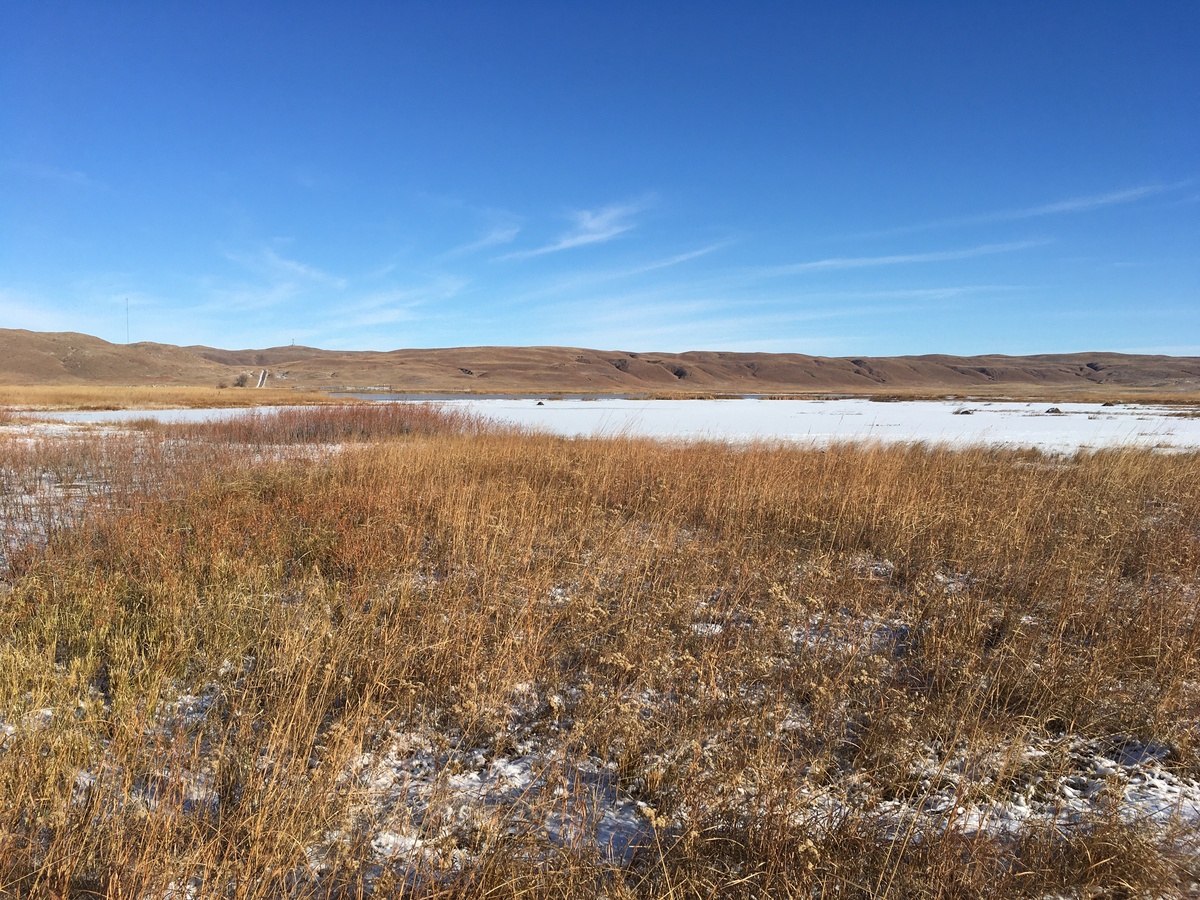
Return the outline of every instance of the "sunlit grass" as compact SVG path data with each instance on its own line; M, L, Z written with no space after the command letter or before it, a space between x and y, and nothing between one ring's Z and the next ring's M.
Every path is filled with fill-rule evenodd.
M317 391L299 391L275 387L257 388L160 386L28 385L0 385L0 406L18 409L65 410L167 409L172 408L235 408L328 403L332 402L328 395Z
M49 385L0 385L0 407L21 410L77 410L242 408L264 406L343 404L353 401L321 391L283 388L275 384L264 388L244 387ZM881 388L867 392L771 392L763 396L780 400L819 400L834 397L858 397L880 401L917 401L968 400L1061 403L1068 402L1155 405L1193 407L1200 403L1200 395L1195 392L1168 392L1158 388L1116 388L1104 385L1087 385L1070 388L1044 386L984 385L946 390ZM621 388L607 393L657 400L699 400L728 399L744 396L738 391L681 389L677 390L654 389L641 392ZM488 390L500 395L556 397L569 398L574 394L533 390ZM449 395L470 398L473 392L453 391ZM603 396L606 391L594 391L595 396Z
M1070 741L1150 740L1171 748L1167 764L1182 778L1200 769L1200 622L1200 457L1120 450L1058 458L1030 452L841 445L824 450L558 438L490 431L475 420L408 405L303 411L208 425L152 425L131 434L0 445L8 567L0 612L0 892L24 896L165 896L172 883L216 897L490 896L733 897L1018 897L1079 892L1174 897L1195 877L1194 834L1128 821L1104 803L1071 827L1034 819L1016 833L963 830L952 810L1004 801L1018 784L1052 784L1071 773ZM635 801L647 840L627 861L556 840L536 824L587 802L572 771L598 765L618 793ZM489 761L536 758L547 788L483 817L463 817L451 784L474 755ZM445 797L420 815L361 774L412 742L427 741ZM421 842L424 855L381 855L374 836L388 830ZM921 810L952 795L950 819Z

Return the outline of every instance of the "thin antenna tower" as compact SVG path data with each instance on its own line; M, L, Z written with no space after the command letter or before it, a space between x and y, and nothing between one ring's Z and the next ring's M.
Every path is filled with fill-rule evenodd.
M126 314L127 336L127 341L126 339L127 346L130 342L130 328L129 305L129 300L126 296Z

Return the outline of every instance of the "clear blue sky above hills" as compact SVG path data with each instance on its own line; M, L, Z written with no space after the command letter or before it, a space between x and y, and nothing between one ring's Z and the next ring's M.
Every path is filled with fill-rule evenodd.
M89 332L116 342L132 339L238 348L296 343L358 349L485 344L554 344L636 350L736 349L848 354L1043 352L1104 349L1200 355L1200 3L565 3L39 2L0 5L0 326Z

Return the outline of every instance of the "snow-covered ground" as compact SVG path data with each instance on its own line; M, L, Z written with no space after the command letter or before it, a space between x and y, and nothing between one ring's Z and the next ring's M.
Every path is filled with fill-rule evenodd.
M567 436L624 435L669 439L774 440L819 444L841 441L927 442L966 446L974 445L1032 447L1055 452L1130 445L1180 450L1200 448L1200 409L1193 407L1133 406L1102 406L1098 404L929 401L878 402L862 399L814 400L767 400L763 399L687 400L468 398L438 401L444 406L476 413L500 421ZM111 424L149 418L165 421L204 421L242 414L245 410L209 410L97 411L43 414L46 419L74 423Z

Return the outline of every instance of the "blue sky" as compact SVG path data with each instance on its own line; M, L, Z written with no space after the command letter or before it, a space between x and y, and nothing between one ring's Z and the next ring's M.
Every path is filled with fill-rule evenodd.
M634 350L730 349L861 355L1112 350L1200 355L1200 3L710 3L702 2L74 3L14 1L0 5L0 326L87 332L117 342L137 340L243 348L295 343L350 349L479 345L561 345Z

